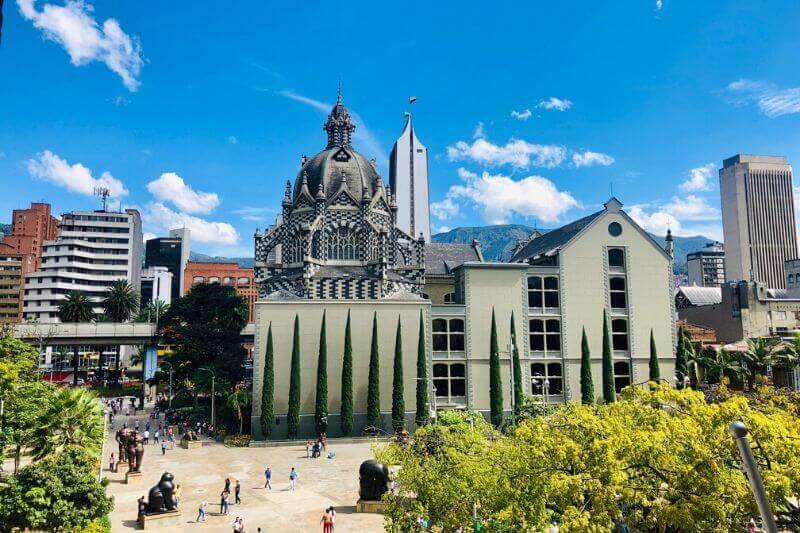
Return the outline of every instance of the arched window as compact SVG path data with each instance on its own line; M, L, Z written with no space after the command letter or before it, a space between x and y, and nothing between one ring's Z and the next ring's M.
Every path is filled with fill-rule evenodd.
M302 247L302 240L298 237L290 237L287 243L285 254L285 262L290 264L302 262L303 258Z
M608 261L609 267L621 268L625 268L625 260L624 253L623 249L617 248L612 248L608 250Z
M328 234L328 259L335 260L354 260L358 258L356 256L357 246L356 232L347 227L339 227Z
M445 304L452 304L456 303L456 296L454 292L449 293L445 294L443 299Z

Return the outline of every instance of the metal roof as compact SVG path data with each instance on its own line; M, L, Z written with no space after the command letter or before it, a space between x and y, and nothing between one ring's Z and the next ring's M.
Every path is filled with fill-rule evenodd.
M676 297L682 296L690 306L700 306L720 304L722 300L721 287L682 286L680 286L676 294Z

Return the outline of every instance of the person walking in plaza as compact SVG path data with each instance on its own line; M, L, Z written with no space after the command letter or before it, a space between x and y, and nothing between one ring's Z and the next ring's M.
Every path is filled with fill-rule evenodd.
M241 504L240 493L241 487L239 478L238 480L237 478L234 491L235 497L235 501L233 502L237 505Z
M271 467L267 466L264 472L265 478L265 484L264 488L268 488L270 490L272 489L271 482Z
M176 506L179 506L180 504L181 497L182 493L182 489L180 484L177 484L173 492L173 494L175 498Z
M307 458L311 458L312 452L312 444L310 440L308 442L307 440L306 446Z
M331 533L331 518L328 508L324 512L320 522L323 527L323 533Z
M200 504L199 508L198 509L198 515L195 521L196 522L204 522L205 520L206 513L205 511L207 507L208 503L205 499Z
M157 429L154 433L154 437L153 442L154 445L159 443L159 432Z
M241 518L237 516L232 525L233 529L233 533L242 533L243 531L243 523Z
M113 451L110 455L109 462L109 471L114 472L115 472L115 457Z
M298 479L298 472L294 469L296 468L292 467L289 475L291 486L291 491L295 491L296 487L297 477Z
M162 456L166 454L167 444L166 442L162 442L161 445Z
M224 490L229 493L230 491L231 481L229 477L226 477L225 482Z
M149 430L146 429L144 432L144 443L145 445L149 444Z
M335 524L336 512L334 507L330 506L328 510L331 520L330 529L330 533L333 533L335 528Z

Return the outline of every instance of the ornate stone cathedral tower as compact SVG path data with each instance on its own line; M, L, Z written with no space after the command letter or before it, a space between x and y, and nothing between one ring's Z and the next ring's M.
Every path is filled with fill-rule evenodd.
M328 140L326 148L311 158L302 157L302 165L293 186L287 181L281 216L277 225L263 233L257 231L255 235L255 274L261 299L378 299L420 293L424 278L424 241L416 239L397 228L397 203L378 173L374 161L369 161L351 147L351 139L355 126L339 92L338 99L324 125ZM280 254L270 253L280 245Z

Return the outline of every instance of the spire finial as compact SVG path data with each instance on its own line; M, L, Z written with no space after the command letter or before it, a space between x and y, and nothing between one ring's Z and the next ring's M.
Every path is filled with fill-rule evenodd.
M337 102L338 105L342 105L343 100L342 95L342 85L341 78L338 83Z

